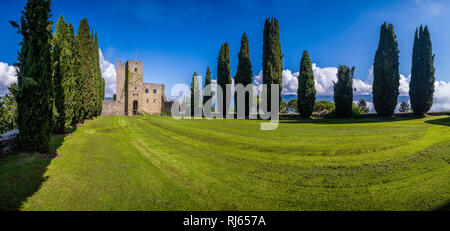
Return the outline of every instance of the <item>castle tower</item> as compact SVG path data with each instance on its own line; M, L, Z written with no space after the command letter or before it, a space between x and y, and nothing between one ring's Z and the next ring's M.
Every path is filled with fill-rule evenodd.
M117 63L116 82L116 101L123 101L124 99L124 94L125 72L125 66L121 63L120 59L117 59Z
M167 114L170 105L165 105L167 101L164 94L164 84L146 83L143 82L143 62L141 61L129 60L123 64L118 58L117 62L116 83L116 100L111 102L107 101L103 102L103 115L134 115L142 112L160 115L164 110Z
M132 114L130 113L135 113L140 110L139 104L143 104L140 101L140 94L144 91L143 86L143 61L138 61L130 60L125 63L125 85L128 84L128 92L126 92L127 96L126 97L128 102L125 102L125 113ZM128 82L126 81L128 77Z

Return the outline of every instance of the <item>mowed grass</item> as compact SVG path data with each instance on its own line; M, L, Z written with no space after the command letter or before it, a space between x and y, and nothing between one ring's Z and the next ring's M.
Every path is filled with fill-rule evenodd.
M437 210L450 208L450 117L444 116L419 119L402 119L383 121L372 119L342 121L321 119L300 121L292 120L281 121L279 128L274 131L259 131L261 121L247 120L175 120L170 117L138 116L134 117L101 117L82 126L73 134L64 138L55 138L53 142L58 154L55 158L34 154L19 154L3 157L0 161L0 209L43 210L284 210Z

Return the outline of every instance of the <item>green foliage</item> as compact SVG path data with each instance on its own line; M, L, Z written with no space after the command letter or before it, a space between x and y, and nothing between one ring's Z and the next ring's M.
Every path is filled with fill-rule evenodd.
M101 115L102 109L102 102L104 98L104 92L105 94L104 85L104 80L101 76L100 60L99 55L99 50L97 33L93 33L94 39L92 55L93 55L93 69L94 77L96 85L95 94L96 92L96 97L95 106L96 104L95 112L95 116L97 116Z
M235 78L235 85L241 84L245 87L248 85L252 84L252 67L249 54L249 48L247 35L244 33L241 40L241 44L240 51L238 55L238 63L237 72ZM245 93L245 116L248 117L250 113L250 99L253 95L253 91ZM235 91L235 108L237 111L237 94Z
M191 85L191 94L190 101L191 111L191 115L194 116L195 111L199 109L197 108L201 108L201 93L199 87L199 81L197 73L195 72L192 78Z
M75 85L76 93L74 97L74 109L73 124L82 123L84 119L84 115L83 94L84 78L82 74L81 67L81 57L79 41L75 35L74 30L72 24L69 24L72 45L73 63L73 73L75 81Z
M300 67L300 72L298 78L298 100L297 98L298 106L298 111L302 117L309 117L313 114L313 109L316 99L315 94L316 96L316 91L315 87L314 76L312 68L312 64L308 54L306 50L305 50L302 56Z
M0 134L17 128L17 106L16 97L18 93L18 88L16 83L13 83L8 89L8 91L5 97L0 97Z
M55 87L55 107L57 112L56 114L54 130L57 133L67 133L72 130L72 126L73 122L75 105L75 96L77 92L76 85L76 80L74 74L74 64L73 43L71 31L69 26L61 15L56 26L56 32L53 37L53 75Z
M327 100L323 100L321 101L316 101L314 107L313 106L313 111L319 113L326 113L331 112L335 110L335 106L333 102L325 101Z
M403 101L402 102L399 107L399 111L403 113L408 112L411 110L410 106L407 102Z
M353 103L352 102L352 107L351 116L354 118L359 118L363 115L361 114L364 114L364 110L363 112L364 109Z
M411 74L410 89L409 93L411 101L411 106L414 114L420 116L429 111L433 103L434 86L435 78L434 57L432 49L432 44L429 31L426 25L424 29L421 25L420 29L416 29L414 40Z
M368 113L369 111L369 107L367 106L367 102L363 99L361 99L358 103L358 105L357 105L361 112L364 113Z
M80 23L77 36L80 59L80 69L82 81L82 97L84 116L85 119L90 119L101 114L101 105L102 95L101 91L102 87L101 73L99 65L99 53L96 35L91 32L87 19L82 19Z
M384 23L381 27L380 34L380 38L374 61L374 69L373 96L374 106L378 116L387 117L392 116L397 105L397 100L399 93L399 81L400 77L399 72L399 52L398 45L393 25Z
M207 68L205 79L205 85L204 85L205 87L209 85L211 85L211 72L209 66ZM210 96L205 96L204 94L203 99L203 105L209 100L212 98L211 92L209 92ZM205 93L205 90L204 91Z
M266 18L263 34L263 84L267 84L267 110L271 112L271 84L279 84L279 99L281 102L282 84L282 74L283 68L282 63L283 55L281 49L279 28L279 24L277 18Z
M340 65L338 70L337 77L338 83L334 82L334 99L336 110L336 116L340 118L348 118L352 116L353 92L352 81L354 73L355 68L350 69L350 68L344 65Z
M298 104L296 99L291 99L293 100L290 100L287 104L288 109L290 112L297 113L298 111Z
M219 111L222 111L224 118L227 114L229 109L229 105L227 105L227 99L229 100L231 96L231 88L229 92L226 89L226 85L232 83L231 76L230 65L229 46L227 41L226 43L222 44L219 55L218 59L217 68L217 84L222 88L223 92L223 98L222 105L219 104Z
M51 1L47 0L28 0L22 14L20 27L16 22L11 24L17 28L23 39L20 43L21 47L16 65L18 68L17 72L18 80L17 108L18 116L17 124L20 131L19 138L20 144L24 150L31 151L46 152L49 148L49 143L52 130L52 125L54 101L54 88L52 74L52 59L51 55L52 23L49 19L51 10L50 7Z

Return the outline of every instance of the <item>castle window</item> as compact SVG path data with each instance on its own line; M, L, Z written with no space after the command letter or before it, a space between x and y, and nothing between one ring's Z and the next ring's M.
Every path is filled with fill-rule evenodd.
M137 68L134 68L134 72L137 72Z
M153 89L153 93L156 94L157 92L157 90L155 89Z
M149 102L148 98L147 100L147 104Z
M156 101L154 98L153 102L155 103Z
M135 87L135 90L137 90L137 87Z
M149 89L147 87L145 90L145 93L149 94L147 93L149 93Z

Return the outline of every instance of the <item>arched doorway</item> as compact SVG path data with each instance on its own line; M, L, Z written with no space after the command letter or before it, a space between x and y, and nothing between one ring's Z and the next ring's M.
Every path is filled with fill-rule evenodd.
M133 102L133 114L136 115L138 114L138 101L136 100L134 101Z

